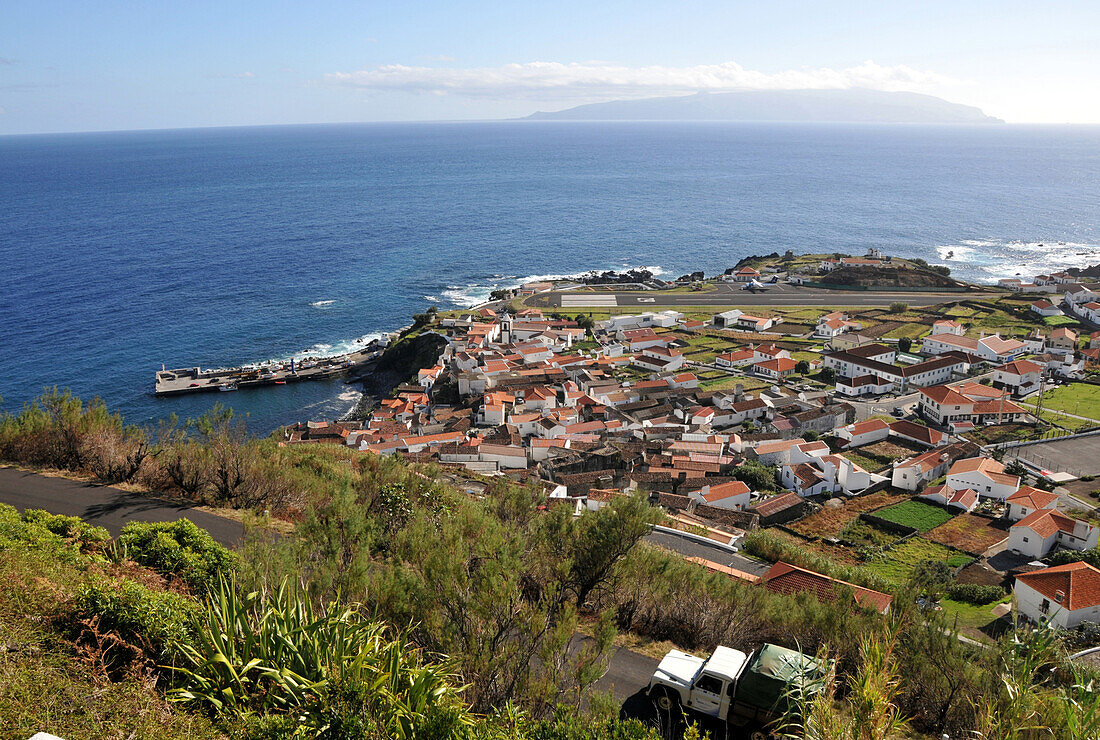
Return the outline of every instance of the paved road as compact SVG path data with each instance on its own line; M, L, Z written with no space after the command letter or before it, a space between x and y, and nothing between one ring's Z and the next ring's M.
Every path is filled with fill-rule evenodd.
M48 477L11 468L0 468L0 502L14 506L18 509L43 509L52 513L79 516L89 522L104 527L113 535L117 535L124 525L131 521L163 522L186 518L210 532L216 540L228 546L236 545L243 537L245 528L238 522L197 510L186 503L140 494L133 494L111 487L59 478ZM612 689L620 701L626 700L647 684L658 661L647 656L619 647L612 657L608 671L597 685L600 690ZM717 555L698 544L699 551L684 545L693 554L717 560ZM670 535L669 540L678 541L682 539Z
M55 514L78 516L93 524L104 527L113 535L117 535L124 525L132 521L163 522L186 518L207 531L220 543L231 546L243 540L244 530L242 523L194 509L190 504L142 494L129 493L112 487L40 475L11 468L0 468L0 503L10 504L19 509L43 509Z
M926 306L967 299L966 293L899 292L887 291L832 291L785 284L777 284L768 290L756 292L729 287L705 292L665 293L654 291L610 292L563 292L557 291L539 294L532 304L560 307L563 294L579 300L581 296L593 299L592 305L611 305L610 299L614 299L613 305L621 307L640 306L887 306L897 300L915 306Z
M670 533L653 531L645 538L647 542L666 548L686 557L698 557L746 572L757 575L761 575L769 569L770 565L732 552L716 544L710 544L691 538L683 537Z

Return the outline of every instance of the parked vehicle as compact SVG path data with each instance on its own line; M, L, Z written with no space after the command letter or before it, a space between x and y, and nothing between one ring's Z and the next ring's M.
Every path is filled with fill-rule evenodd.
M750 654L720 645L709 658L705 659L677 650L670 651L662 660L650 681L647 694L661 711L671 711L679 707L717 718L737 727L751 727L751 740L765 740L771 736L769 728L787 712L788 689L801 683L802 690L811 694L820 692L823 687L817 678L821 673L816 659L794 650L771 644L764 644L761 649Z

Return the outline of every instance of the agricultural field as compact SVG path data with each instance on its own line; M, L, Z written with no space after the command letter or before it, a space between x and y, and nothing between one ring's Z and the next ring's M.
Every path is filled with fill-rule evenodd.
M898 534L890 532L885 529L868 522L856 518L840 533L839 537L857 548L863 546L881 548L888 546L899 538Z
M826 538L838 536L860 513L872 511L909 499L907 495L892 494L882 491L844 501L844 506L835 508L827 507L801 520L790 525L791 529L809 537L822 537Z
M878 472L884 470L890 466L892 462L910 457L916 454L920 454L924 450L915 445L888 439L851 450L845 450L843 455L870 472ZM888 422L894 421L893 417L879 417Z
M914 537L869 561L863 564L863 568L894 583L903 584L908 580L913 568L920 563L928 560L945 562L953 568L968 564L973 558L963 553L932 541L918 537Z
M962 514L924 534L927 539L977 556L1006 540L1008 536L1007 531L997 526L997 521L969 514Z
M890 462L877 456L864 454L863 448L855 448L857 449L843 451L843 456L850 460L855 464L872 473L877 473L883 470L889 466Z
M875 516L905 526L913 527L922 533L943 525L953 517L947 510L929 503L917 500L909 500L879 511L875 511Z

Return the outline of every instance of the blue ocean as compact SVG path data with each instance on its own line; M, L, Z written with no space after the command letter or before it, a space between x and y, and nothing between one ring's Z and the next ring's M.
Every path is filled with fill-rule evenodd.
M493 123L328 125L0 137L0 392L4 409L17 410L46 386L68 387L83 397L100 396L134 423L149 423L169 415L192 416L228 400L258 435L295 420L338 417L353 405L359 393L337 380L177 398L152 397L154 372L161 367L218 366L339 351L406 324L413 311L477 304L495 287L514 285L531 277L645 266L671 277L697 269L721 271L751 253L882 250L950 265L956 275L979 281L1100 262L1100 128L1019 126L945 127L722 124L501 122Z

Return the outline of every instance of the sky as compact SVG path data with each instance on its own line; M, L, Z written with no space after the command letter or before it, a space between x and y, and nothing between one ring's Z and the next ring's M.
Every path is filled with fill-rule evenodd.
M951 0L848 2L841 0L600 1L517 2L454 0L379 1L175 0L114 1L0 0L0 134L266 124L511 118L605 100L732 90L866 87L921 92L977 107L1011 123L1100 123L1100 0Z

